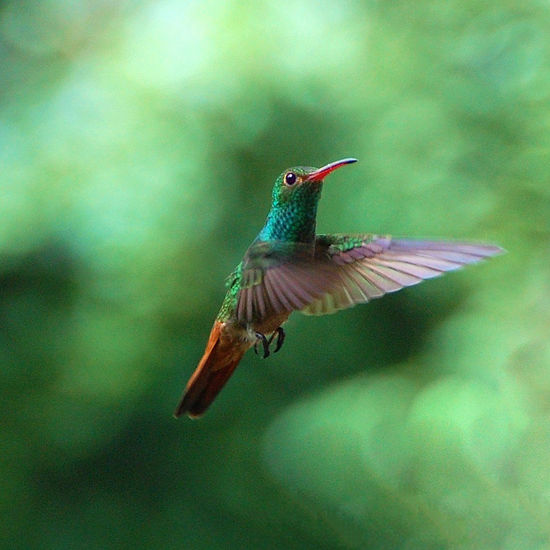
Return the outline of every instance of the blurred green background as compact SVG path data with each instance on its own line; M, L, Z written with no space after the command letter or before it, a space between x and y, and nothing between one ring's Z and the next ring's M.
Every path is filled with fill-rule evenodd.
M550 4L537 1L345 2L129 1L1 1L0 6L0 377L2 384L0 446L0 546L11 549L137 548L150 549L542 549L550 546ZM327 179L319 214L319 232L379 232L405 236L458 238L500 243L507 255L324 319L293 315L282 352L264 362L249 353L207 415L200 422L170 417L186 380L197 364L224 293L224 280L264 222L274 178L286 167L298 164L318 166L349 155L361 160Z

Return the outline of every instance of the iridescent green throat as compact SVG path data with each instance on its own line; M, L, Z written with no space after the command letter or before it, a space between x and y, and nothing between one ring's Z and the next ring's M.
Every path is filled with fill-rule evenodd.
M265 223L256 240L262 241L277 240L289 242L298 242L309 243L314 241L315 237L317 207L321 192L322 185L316 182L311 184L305 183L292 189L286 189L276 184L273 193L273 202Z

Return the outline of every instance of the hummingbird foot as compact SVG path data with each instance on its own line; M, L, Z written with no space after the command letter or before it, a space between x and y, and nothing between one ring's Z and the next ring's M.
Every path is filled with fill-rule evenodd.
M286 335L284 330L282 327L278 327L273 333L269 339L268 343L269 343L270 346L272 342L274 339L276 335L278 337L277 338L273 352L274 353L278 352L281 349L285 339Z
M276 336L275 348L272 353L278 352L281 348L284 342L286 334L282 327L278 327L272 334L269 339L262 333L258 332L254 333L257 339L254 345L254 350L257 355L258 353L258 345L261 341L263 352L263 359L267 358L271 354L270 347Z
M257 339L254 345L254 350L257 355L258 353L258 343L260 342L262 343L263 353L263 359L267 358L270 354L269 346L271 341L267 339L265 335L259 332L255 333Z

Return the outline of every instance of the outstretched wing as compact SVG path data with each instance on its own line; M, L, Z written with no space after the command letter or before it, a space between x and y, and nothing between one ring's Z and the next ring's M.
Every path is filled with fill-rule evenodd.
M390 236L364 235L319 235L316 240L315 258L319 261L329 259L339 280L319 298L311 302L301 310L304 314L319 315L326 314L350 307L418 283L426 279L432 278L503 252L501 248L491 245L468 243L420 240L392 239Z
M398 239L386 236L365 234L361 235L317 235L314 247L311 245L278 241L254 243L247 252L237 274L240 289L237 296L236 315L240 322L249 323L280 313L298 310L305 314L318 315L332 313L418 283L502 252L498 246L480 244Z

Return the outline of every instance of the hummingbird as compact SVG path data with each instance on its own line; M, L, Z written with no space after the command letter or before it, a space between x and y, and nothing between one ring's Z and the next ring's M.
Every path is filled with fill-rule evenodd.
M207 409L233 373L246 351L252 348L261 351L264 358L281 349L285 339L283 325L293 311L311 315L329 314L380 297L502 252L500 247L488 244L445 241L393 238L389 235L371 234L316 234L316 215L324 179L340 167L356 162L355 158L347 158L327 164L321 168L293 167L282 172L275 182L272 194L272 204L264 226L246 251L244 258L226 280L227 292L212 328L203 356L189 380L174 414L176 418L185 413L192 418L200 417Z

